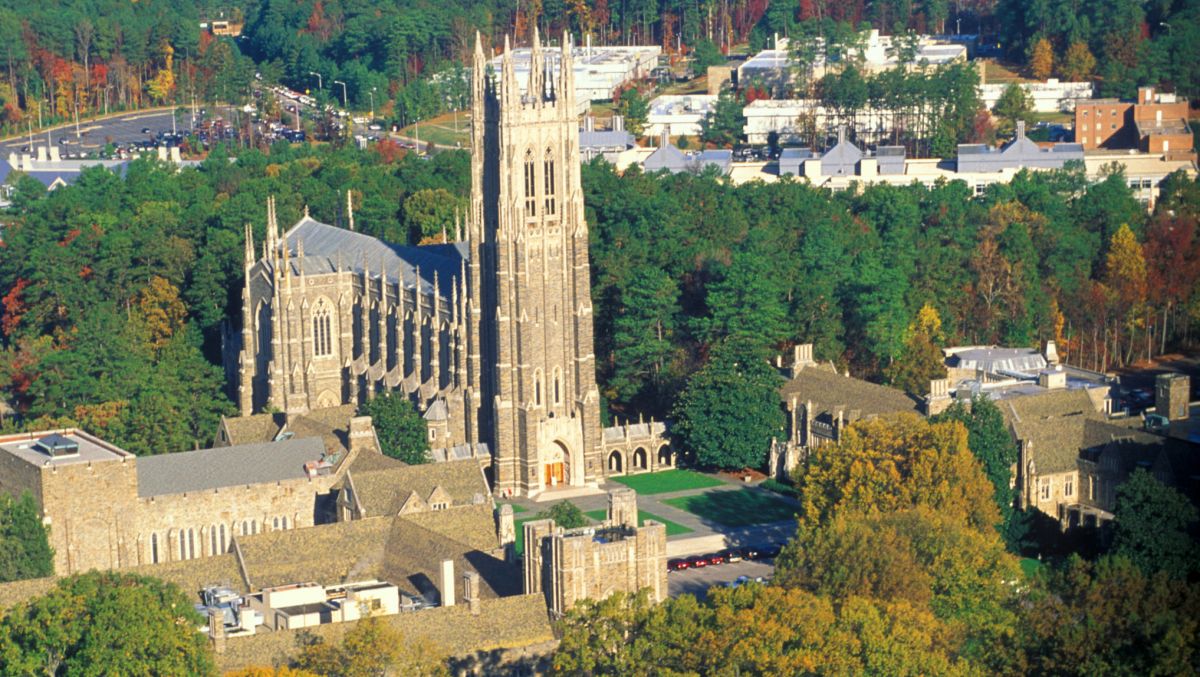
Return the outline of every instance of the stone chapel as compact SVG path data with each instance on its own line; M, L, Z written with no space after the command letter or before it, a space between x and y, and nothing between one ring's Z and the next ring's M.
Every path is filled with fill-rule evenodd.
M347 204L349 230L322 223L307 215L281 235L272 198L268 203L266 240L257 251L247 226L237 396L242 417L269 409L296 416L314 409L356 403L388 391L414 400L430 422L431 446L437 449L464 449L483 460L496 493L535 494L557 487L594 485L605 475L674 466L662 424L651 422L640 435L631 435L631 425L602 431L596 382L587 226L581 187L572 49L566 36L560 53L543 50L535 30L528 83L517 81L507 38L501 72L492 73L477 35L472 78L471 201L465 224L455 224L453 243L413 247L391 244L354 231L353 212Z

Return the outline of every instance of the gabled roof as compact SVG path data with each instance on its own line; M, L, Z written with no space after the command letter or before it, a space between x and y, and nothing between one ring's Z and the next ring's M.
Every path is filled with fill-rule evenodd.
M251 444L141 457L137 459L139 497L145 497L208 490L224 487L238 486L307 478L304 464L321 459L326 449L320 438L301 438L281 441Z
M356 416L356 405L347 404L338 406L311 410L303 414L293 415L289 418L281 413L270 413L224 418L223 423L231 444L271 442L284 433L291 433L291 438L319 437L323 442L328 453L346 453L349 449L349 420Z
M441 487L451 498L454 506L470 505L489 502L490 492L477 459L467 459L370 471L360 471L356 463L349 472L357 500L362 507L366 516L393 515L399 514L413 492L423 501L427 501L437 487Z
M362 273L365 262L372 276L386 275L391 284L401 278L406 288L418 284L417 273L419 268L421 292L425 294L432 293L435 272L443 298L449 298L454 279L460 273L462 264L470 256L466 243L455 243L450 245L410 246L391 244L365 234L332 226L305 216L284 234L284 240L292 257L291 262L294 274L299 274L302 267L306 274L327 274L336 272L340 263L343 270ZM301 241L304 249L304 260L299 260L298 256Z
M835 416L841 410L845 421L853 420L852 413L858 411L858 419L900 412L920 412L920 404L901 390L838 374L833 369L816 365L803 368L795 377L787 381L780 389L781 395L787 401L794 395L800 403L812 401L815 414Z
M665 169L674 173L687 170L691 165L690 158L673 144L660 145L643 163L644 169L649 172Z

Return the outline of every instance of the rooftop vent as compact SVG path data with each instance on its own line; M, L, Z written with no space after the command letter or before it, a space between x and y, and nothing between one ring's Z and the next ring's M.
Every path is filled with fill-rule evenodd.
M79 446L77 442L59 434L55 433L38 440L34 446L38 450L54 458L69 456L78 455L79 451Z

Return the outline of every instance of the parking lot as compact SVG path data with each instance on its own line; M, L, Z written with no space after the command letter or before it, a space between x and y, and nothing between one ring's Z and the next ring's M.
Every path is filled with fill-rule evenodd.
M707 594L708 589L714 586L725 585L737 580L742 575L752 580L758 577L769 578L774 572L774 559L768 560L743 561L680 571L672 571L668 573L668 590L670 596L675 597L684 594L691 594L703 599Z

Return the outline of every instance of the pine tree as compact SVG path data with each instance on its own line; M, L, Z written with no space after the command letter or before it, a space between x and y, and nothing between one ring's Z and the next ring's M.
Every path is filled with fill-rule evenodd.
M0 582L4 582L49 576L53 574L53 550L49 544L47 530L41 520L36 502L30 491L23 491L19 498L14 499L5 494L0 494Z

